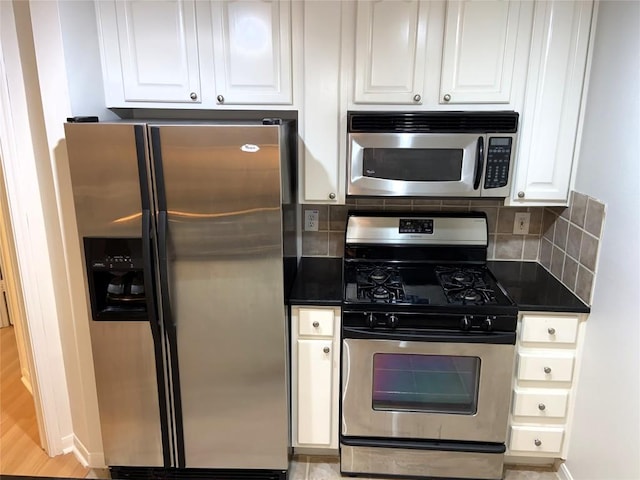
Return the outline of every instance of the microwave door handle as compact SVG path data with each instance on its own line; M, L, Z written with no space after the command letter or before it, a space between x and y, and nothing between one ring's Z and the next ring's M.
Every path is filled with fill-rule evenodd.
M474 190L478 189L480 185L484 163L484 137L480 136L478 139L476 157L476 166L474 182Z

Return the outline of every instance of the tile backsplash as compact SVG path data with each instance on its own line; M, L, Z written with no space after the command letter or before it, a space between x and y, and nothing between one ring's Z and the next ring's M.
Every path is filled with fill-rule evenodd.
M591 303L599 249L599 242L602 234L605 217L605 205L597 200L578 192L572 192L569 207L565 208L545 208L543 214L543 222L538 261L566 286L586 303Z
M302 231L302 256L318 256L339 257L343 256L347 212L352 210L411 211L423 212L434 211L482 211L487 214L489 233L488 260L511 260L538 261L572 291L586 303L590 304L597 262L598 246L604 220L605 207L601 202L577 192L572 192L570 204L568 208L522 207L505 207L499 200L472 200L366 199L348 200L347 205L324 205L308 204L302 205L302 210L319 210L318 232ZM515 214L520 212L530 212L529 234L513 234Z
M302 206L303 210L319 210L319 223L317 232L303 232L303 241L302 252L304 256L320 256L341 257L343 253L347 211L352 210L413 211L421 212L436 211L482 211L487 213L489 233L488 259L505 260L537 260L542 229L543 208L537 207L533 208L503 207L501 201L493 200L445 200L370 199L365 198L349 201L347 205L336 206L308 204ZM530 226L528 235L513 235L514 215L518 212L530 212Z

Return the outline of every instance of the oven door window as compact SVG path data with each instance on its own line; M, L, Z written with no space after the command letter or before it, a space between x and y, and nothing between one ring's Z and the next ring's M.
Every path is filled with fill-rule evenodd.
M373 357L373 379L372 406L374 410L393 411L406 411L474 415L477 411L480 368L480 357L376 353Z
M363 176L368 177L392 180L429 182L460 181L462 177L463 149L443 148L363 148Z

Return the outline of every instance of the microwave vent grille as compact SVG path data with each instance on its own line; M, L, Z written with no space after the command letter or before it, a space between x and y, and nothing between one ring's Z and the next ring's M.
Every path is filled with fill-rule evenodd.
M348 112L349 132L397 132L420 133L455 133L459 132L472 133L517 133L518 113L514 112L395 112L388 113L381 112Z

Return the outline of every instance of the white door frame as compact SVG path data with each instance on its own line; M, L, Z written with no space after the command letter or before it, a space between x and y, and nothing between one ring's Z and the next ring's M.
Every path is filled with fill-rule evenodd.
M39 188L38 165L42 160L40 147L46 144L46 132L44 127L34 58L29 49L29 41L24 32L20 33L16 18L13 2L0 0L0 149L2 165L5 175L7 198L10 213L26 316L26 340L32 356L31 361L32 385L42 446L49 455L53 456L71 451L73 447L73 432L54 287L53 258L50 254L41 193Z

